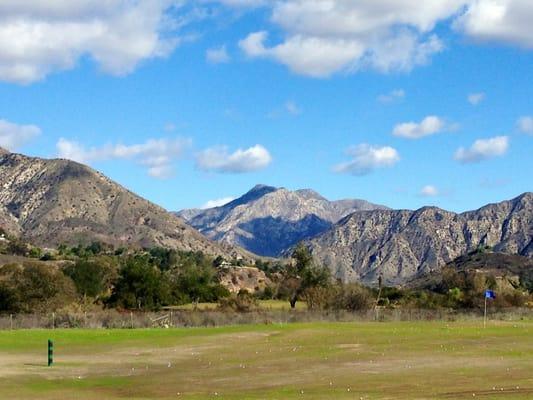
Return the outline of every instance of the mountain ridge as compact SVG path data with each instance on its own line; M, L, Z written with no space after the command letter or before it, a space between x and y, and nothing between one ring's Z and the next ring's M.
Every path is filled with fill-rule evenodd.
M264 256L279 256L283 250L299 241L313 236L326 230L334 223L349 213L361 210L376 209L385 209L386 207L373 204L363 200L349 199L330 201L312 189L303 189L291 191L283 187L279 188L261 184L255 186L242 196L222 206L204 210L182 210L176 214L185 219L188 223L211 239L240 246L254 253Z
M486 205L476 210L459 213L455 213L435 207L423 207L417 210L387 210L365 211L348 215L325 232L306 242L314 257L320 262L328 266L336 277L348 281L359 281L374 284L381 275L388 284L400 284L422 273L427 273L439 268L459 256L482 246L489 246L498 252L533 256L533 193L526 192L510 200Z
M74 245L96 240L119 246L137 246L141 247L162 246L176 248L181 250L202 251L212 255L241 256L246 253L231 246L214 243L190 227L182 220L160 207L142 198L95 170L85 165L64 159L46 159L8 152L4 150L0 152L0 224L8 231L34 244L42 246L56 246L62 243Z

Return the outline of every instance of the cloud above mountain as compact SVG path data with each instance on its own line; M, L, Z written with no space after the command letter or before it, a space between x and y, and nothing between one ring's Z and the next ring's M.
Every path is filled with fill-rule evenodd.
M444 46L442 42L432 31L438 21L449 17L455 12L460 1L437 1L430 4L403 0L393 2L382 0L362 1L358 2L286 0L275 3L272 9L271 21L285 32L285 38L280 42L268 45L269 32L264 31L253 32L239 42L241 49L251 58L265 58L274 60L289 67L293 72L313 77L327 77L337 72L349 72L361 69L370 68L382 72L411 70L414 66L428 63L432 55L443 50Z
M225 198L216 199L207 201L207 202L199 208L203 209L207 209L224 206L234 200L235 200L235 197L223 197Z
M231 58L227 51L226 45L222 45L221 47L213 48L207 50L206 53L206 59L209 63L214 64L220 64L227 63L232 60L231 59Z
M149 175L155 178L161 179L170 178L174 172L173 163L182 157L186 149L190 147L191 143L190 139L181 138L167 139L150 139L144 143L131 145L115 144L110 144L100 147L95 147L87 148L78 142L62 138L57 143L56 147L59 157L68 159L82 163L91 163L95 161L120 160L133 160L146 167Z
M438 188L433 185L425 185L420 191L420 196L425 197L435 197L439 195L440 193L438 189Z
M266 168L272 161L272 156L266 148L259 144L246 149L238 149L230 153L228 146L219 146L208 148L197 154L196 159L196 165L198 169L207 172L230 173L244 173L256 171Z
M503 156L508 151L509 145L509 136L498 136L492 138L476 140L469 149L462 147L457 150L454 156L456 160L464 164L469 163L474 163L496 157Z
M323 78L338 73L349 73L369 69L385 73L411 70L417 66L428 64L434 56L448 47L436 26L443 24L474 42L499 43L533 49L533 33L530 27L533 11L529 0L435 0L422 2L411 0L281 0L277 1L257 0L151 0L144 1L114 0L99 1L79 0L45 2L38 0L3 0L0 4L0 81L28 84L42 79L54 72L72 69L85 58L89 58L105 73L121 76L133 72L143 61L169 56L181 42L191 37L183 29L205 18L216 18L217 14L209 8L215 4L224 9L236 9L240 14L264 6L269 21L261 29L251 30L241 37L239 46L249 58L268 59L284 65L295 73L311 77ZM205 55L210 62L226 62L229 56L225 47L208 49Z
M97 2L85 0L77 0L46 2L39 0L5 0L0 3L0 80L25 84L40 80L52 72L71 69L85 56L90 57L104 72L114 75L124 75L133 71L143 60L169 55L182 39L177 33L184 19L176 20L170 12L179 8L182 2L169 0L133 1L123 0L110 0Z
M269 44L269 30L252 31L238 43L248 57L269 59L285 65L293 72L311 77L324 78L340 72L352 72L364 69L372 69L380 72L409 71L417 66L429 63L432 56L444 50L445 46L435 29L440 22L450 23L454 30L476 41L497 42L529 48L533 48L533 35L529 23L533 18L533 8L528 0L437 0L422 2L410 0L364 0L351 2L340 0L284 0L271 3L271 22L283 32L283 38Z
M398 151L392 147L388 146L379 147L366 144L361 144L352 147L345 152L351 157L351 160L337 165L333 168L335 172L349 174L356 176L366 175L377 169L391 167L400 161L400 157Z
M399 124L394 127L392 135L409 139L418 139L427 136L433 135L443 131L445 128L445 123L443 119L437 116L426 116L422 121L418 122L408 122Z
M531 28L531 22L533 19L533 8L530 0L472 0L466 1L467 5L464 13L457 18L454 24L455 28L469 37L477 41L484 42L493 42L519 46L524 48L533 49L533 31Z
M0 118L0 146L11 151L16 150L34 139L41 134L41 129L34 125L22 125L10 122Z

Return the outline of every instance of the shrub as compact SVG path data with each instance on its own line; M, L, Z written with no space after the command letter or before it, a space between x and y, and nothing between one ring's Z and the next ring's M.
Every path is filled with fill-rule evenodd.
M369 289L358 284L348 284L342 286L337 295L334 301L334 307L337 309L341 309L349 311L361 311L370 309L376 303L372 293Z
M260 306L256 298L246 290L240 290L238 294L234 295L224 298L219 301L219 309L226 311L247 312L255 310Z
M309 310L316 310L332 308L336 308L335 304L338 299L337 297L339 293L338 287L329 286L329 287L318 287L311 287L305 290L303 294L303 298Z
M72 303L75 299L76 290L72 281L56 268L36 263L27 263L22 266L5 266L1 269L2 275L2 288L0 295L1 311L20 312L26 313L31 312L36 312L53 311Z
M9 242L6 250L8 254L21 256L25 256L28 254L29 250L28 245L20 239L18 238L12 238Z

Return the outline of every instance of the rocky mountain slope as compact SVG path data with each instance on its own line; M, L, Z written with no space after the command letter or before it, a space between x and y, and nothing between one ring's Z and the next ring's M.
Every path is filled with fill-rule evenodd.
M63 243L71 244L86 243L96 240L119 246L123 245L146 246L166 246L183 250L200 250L212 255L239 256L241 252L230 246L225 246L212 242L186 224L181 219L159 207L141 198L87 166L63 159L48 160L10 153L2 149L0 153L0 227L13 234L20 235L29 242L41 246L53 246Z
M496 204L491 204L477 210L458 214L433 207L425 207L416 211L398 210L383 210L359 212L350 215L343 219L328 231L310 240L308 245L316 259L328 266L337 277L347 281L361 281L367 283L375 283L381 274L386 284L400 284L417 276L440 268L457 257L482 246L490 246L494 251L533 257L533 193L525 193L517 198Z
M460 256L445 266L459 272L469 272L473 271L494 277L497 281L500 288L510 289L519 285L526 286L533 284L533 258L512 254L496 253L489 251L476 251ZM408 287L419 288L424 288L432 290L439 286L443 279L443 270L425 274L408 283Z
M223 206L205 210L184 210L177 214L183 218L192 226L210 238L220 242L238 245L256 254L267 256L278 256L285 249L304 239L309 238L327 230L336 222L345 216L354 212L364 210L385 209L385 207L372 204L362 200L351 200L329 201L317 193L308 189L304 190L290 191L284 188L278 188L262 185L258 185L243 196Z

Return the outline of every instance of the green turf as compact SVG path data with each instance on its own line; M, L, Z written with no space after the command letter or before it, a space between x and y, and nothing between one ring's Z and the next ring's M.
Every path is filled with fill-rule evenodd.
M253 325L236 327L146 330L44 330L0 332L0 399L213 399L440 399L533 399L533 321L514 322L491 322L485 330L479 322L323 323L279 325ZM46 367L46 340L54 339L56 364L50 368Z

